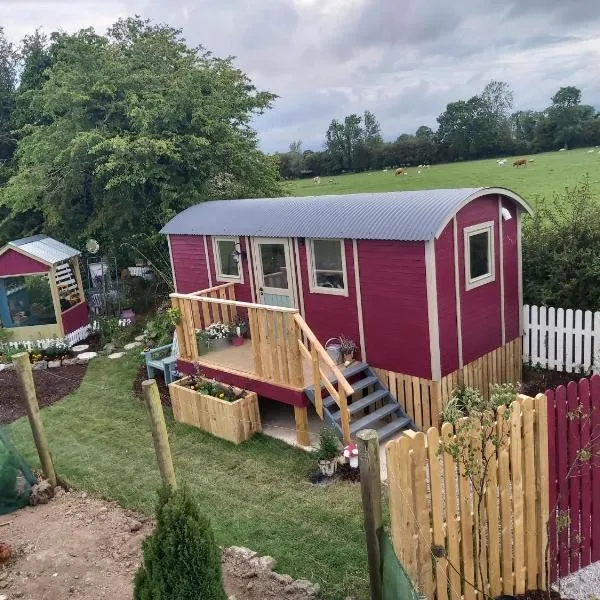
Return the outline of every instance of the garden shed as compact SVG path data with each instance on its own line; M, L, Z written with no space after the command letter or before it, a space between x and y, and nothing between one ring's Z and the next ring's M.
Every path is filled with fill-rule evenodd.
M203 297L199 291L221 288L218 294L234 296L235 302L296 311L321 345L342 334L358 341L360 360L372 368L417 426L426 427L434 422L451 389L460 382L487 388L490 382L518 381L521 371L521 213L531 211L524 199L506 188L463 188L361 194L212 201L196 205L177 215L161 230L168 238L176 295L181 298ZM193 310L183 318L193 320ZM235 363L226 367L235 374Z
M10 242L0 250L0 317L2 326L10 331L10 341L36 341L57 338L80 339L89 326L88 306L85 300L78 259L79 251L45 235L37 235Z

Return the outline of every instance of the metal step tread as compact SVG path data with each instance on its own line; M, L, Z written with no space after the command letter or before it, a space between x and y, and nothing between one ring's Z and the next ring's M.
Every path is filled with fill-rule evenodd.
M411 420L407 417L403 417L394 420L377 430L378 435L380 442L390 437L398 432L406 429L410 429L411 425Z
M348 405L349 414L352 415L382 399L389 396L388 390L378 390ZM337 410L331 414L332 418L338 421L341 419L341 411Z
M351 422L351 433L354 433L389 415L400 410L399 405L394 402L386 405L370 414L354 422Z

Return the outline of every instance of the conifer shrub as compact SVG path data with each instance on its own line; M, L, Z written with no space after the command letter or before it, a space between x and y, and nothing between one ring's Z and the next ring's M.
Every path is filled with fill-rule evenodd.
M209 520L201 514L188 489L184 488L173 492L165 488L159 492L159 499L157 509L157 522L155 530L143 543L143 563L136 575L133 600L228 600L223 585L220 551L215 541Z

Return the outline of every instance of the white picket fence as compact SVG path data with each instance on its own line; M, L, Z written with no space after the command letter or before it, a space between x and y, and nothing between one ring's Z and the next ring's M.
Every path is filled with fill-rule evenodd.
M596 365L600 365L600 312L596 312L549 307L523 305L523 361L529 363L553 370L571 372L589 372Z
M26 349L30 351L38 348L45 349L51 346L63 344L66 347L70 347L80 342L85 340L89 337L91 330L91 325L86 325L68 334L63 338L51 338L13 342L5 342L3 345L9 348L16 349Z

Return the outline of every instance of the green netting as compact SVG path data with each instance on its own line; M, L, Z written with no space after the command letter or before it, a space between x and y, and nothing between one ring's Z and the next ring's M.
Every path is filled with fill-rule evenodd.
M0 426L0 515L6 514L18 509L28 504L31 487L36 483L36 479L31 470L11 442L5 430Z
M382 585L383 589L382 600L419 600L419 597L410 579L396 556L393 546L388 536L384 530L380 529L378 533L382 565Z

